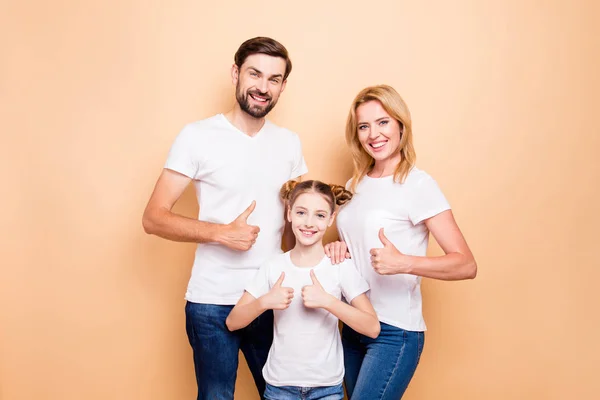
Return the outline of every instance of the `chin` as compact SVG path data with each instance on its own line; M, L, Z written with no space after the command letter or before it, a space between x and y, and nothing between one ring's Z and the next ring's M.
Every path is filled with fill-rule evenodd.
M317 242L318 244L318 240L307 240L303 238L301 239L297 239L297 242L303 246L308 247L315 245Z

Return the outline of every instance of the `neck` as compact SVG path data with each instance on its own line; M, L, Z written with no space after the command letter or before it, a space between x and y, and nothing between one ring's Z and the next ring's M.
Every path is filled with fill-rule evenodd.
M263 126L265 122L265 118L255 118L250 115L241 109L238 103L236 102L234 107L228 112L223 115L229 120L229 122L242 132L250 136L253 136L257 134Z
M322 242L316 243L310 246L304 246L297 242L295 247L291 250L290 255L292 261L296 266L301 267L314 267L321 261L325 254L324 249Z
M369 172L368 175L375 178L390 176L394 174L397 167L401 160L401 155L397 153L397 155L391 158L385 159L387 160L376 161L373 167Z

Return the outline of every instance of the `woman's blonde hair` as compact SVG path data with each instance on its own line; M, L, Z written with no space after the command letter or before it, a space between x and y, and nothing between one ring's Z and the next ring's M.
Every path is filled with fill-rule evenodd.
M351 151L354 165L354 172L351 180L350 191L354 193L357 185L362 179L373 167L375 161L362 146L358 138L356 110L361 105L370 101L378 101L392 118L398 121L400 128L400 142L397 150L401 156L400 161L394 172L394 181L402 183L416 162L416 156L412 139L412 126L410 112L406 104L393 87L386 85L378 85L365 88L354 99L346 122L346 141Z

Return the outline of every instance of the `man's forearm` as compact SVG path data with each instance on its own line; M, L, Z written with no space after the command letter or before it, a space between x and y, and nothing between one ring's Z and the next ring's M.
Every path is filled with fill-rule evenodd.
M143 221L144 229L146 233L151 234L167 239L180 242L190 242L201 243L218 242L225 225L206 222L182 216L165 209L148 211L144 216Z

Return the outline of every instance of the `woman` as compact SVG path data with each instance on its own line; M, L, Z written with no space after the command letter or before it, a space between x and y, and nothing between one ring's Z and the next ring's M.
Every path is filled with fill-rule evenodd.
M344 325L342 333L346 372L345 381L347 391L352 400L398 399L402 397L416 369L423 348L425 325L422 314L420 283L422 277L444 280L473 279L476 275L477 267L473 256L454 218L449 205L434 179L425 172L415 167L415 153L412 141L411 118L408 108L398 93L391 86L381 85L366 88L359 93L353 101L346 125L346 140L351 150L354 163L354 174L347 186L354 195L351 201L339 212L337 225L342 242L327 245L326 252L336 258L346 254L346 246L360 272L371 288L370 298L381 324L381 334L375 339L369 338ZM438 257L426 257L426 250L430 231L446 255Z

